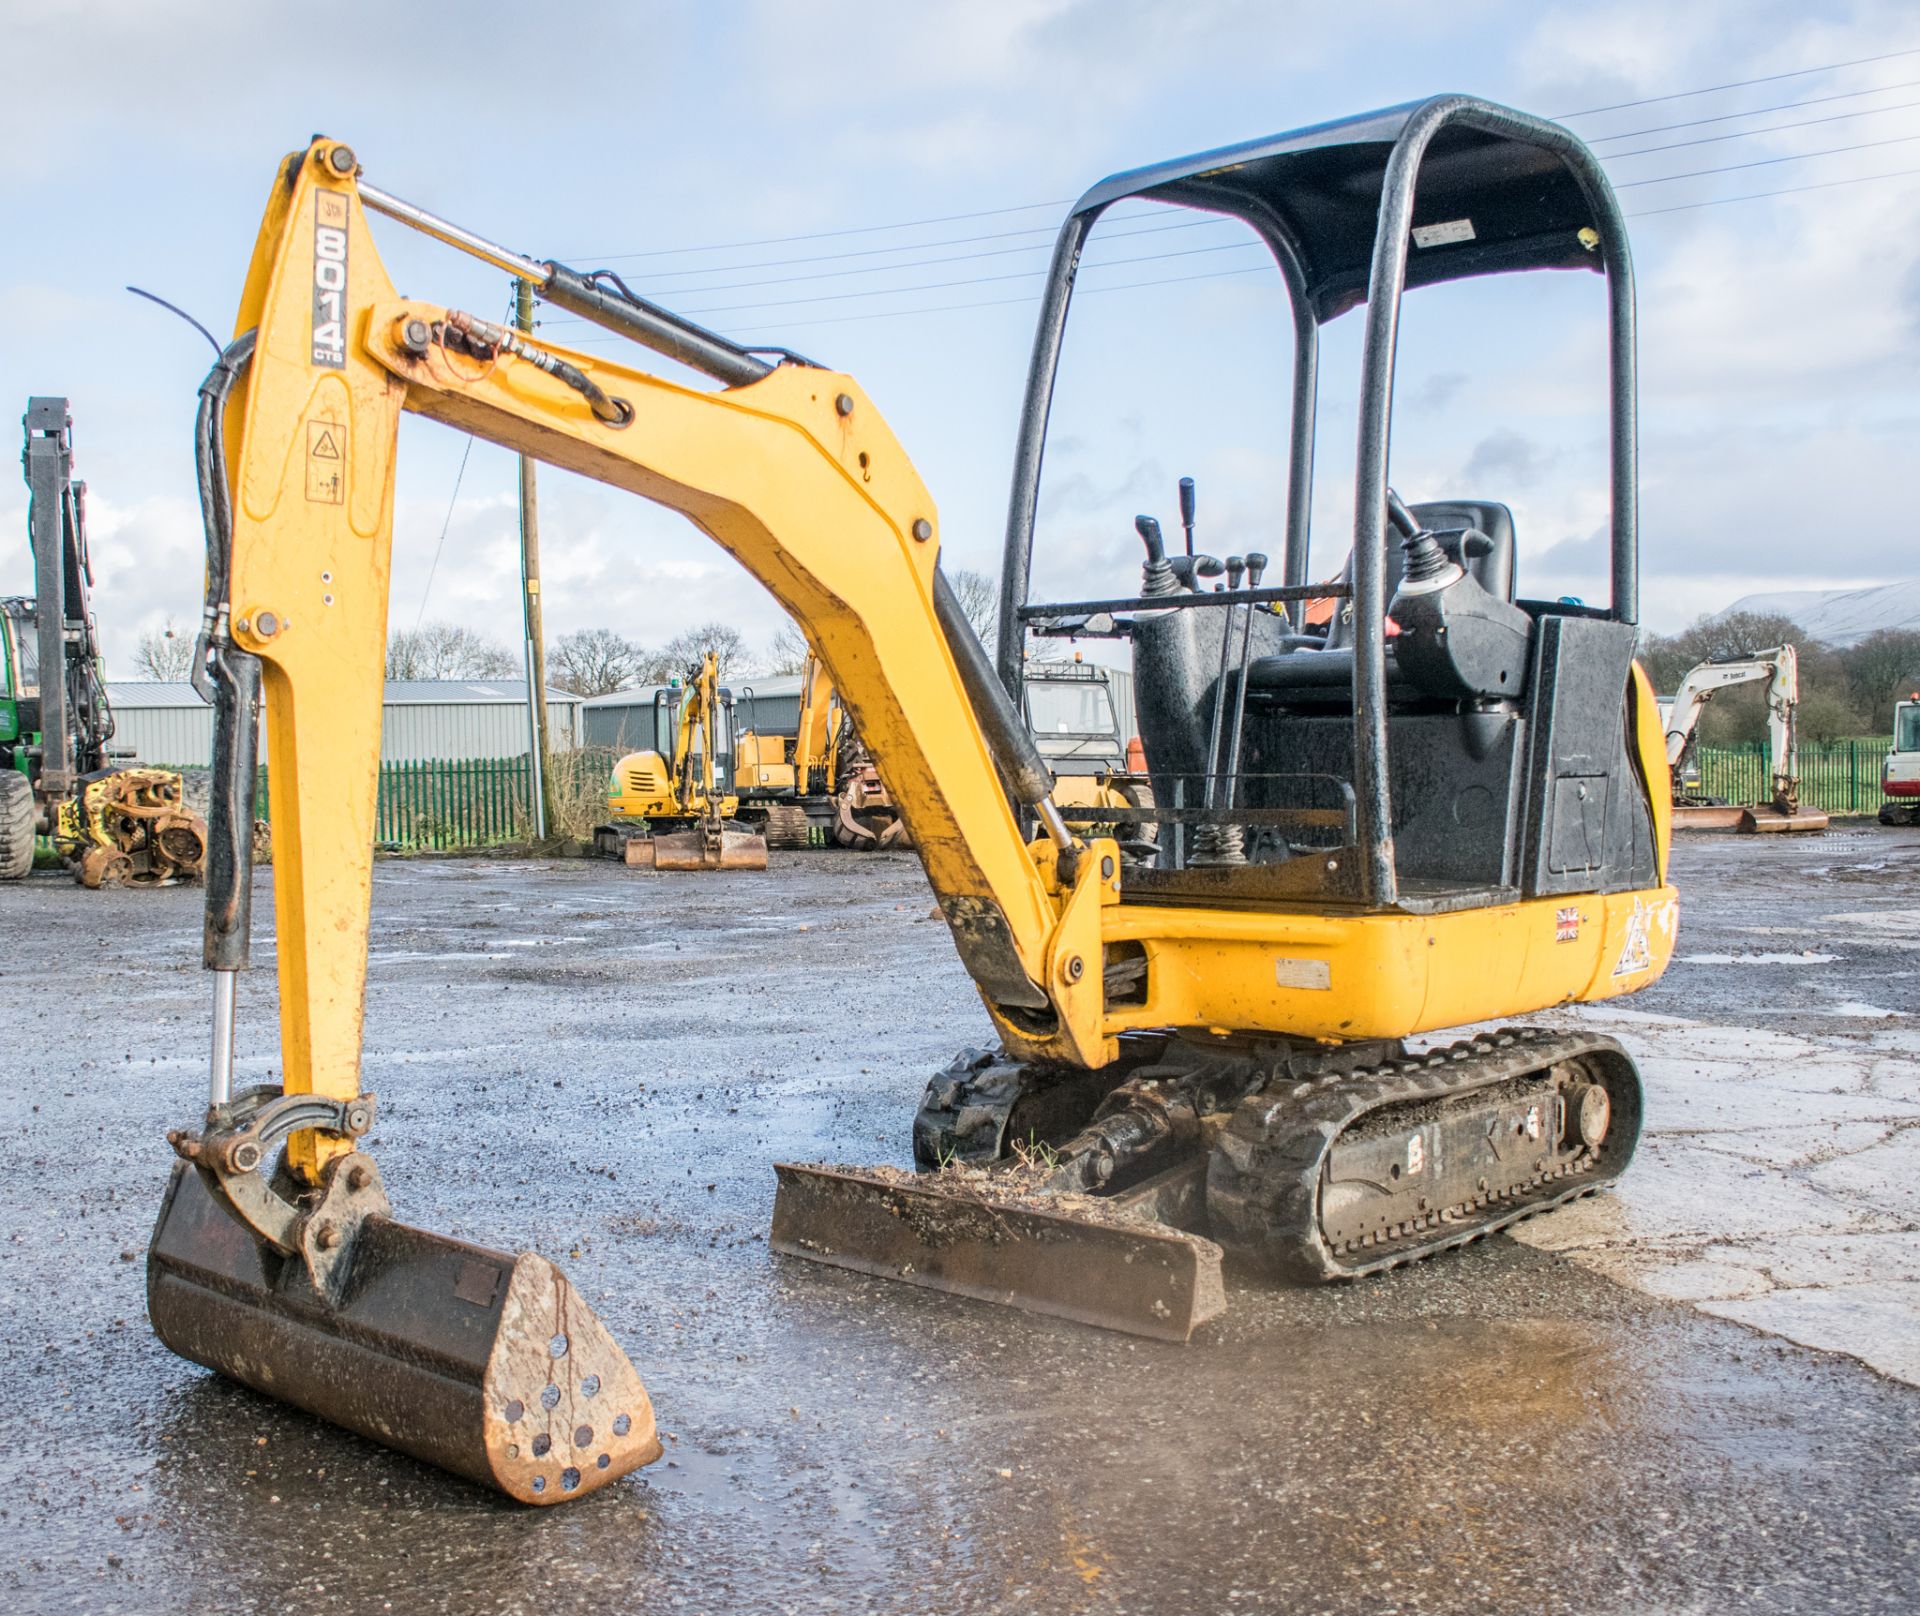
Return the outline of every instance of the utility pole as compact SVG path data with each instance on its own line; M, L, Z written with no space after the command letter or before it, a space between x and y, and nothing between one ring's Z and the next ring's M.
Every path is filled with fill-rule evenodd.
M550 821L548 794L547 704L544 668L544 639L541 610L536 475L535 461L523 453L519 463L519 489L522 593L527 673L532 796L535 841L545 841ZM515 282L515 324L521 333L533 332L533 288L526 280Z

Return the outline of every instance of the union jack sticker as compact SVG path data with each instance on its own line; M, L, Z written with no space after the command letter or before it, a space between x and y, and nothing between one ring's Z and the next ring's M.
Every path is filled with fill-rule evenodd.
M1557 908L1556 915L1556 942L1564 943L1576 941L1579 937L1582 920L1581 910L1576 906Z

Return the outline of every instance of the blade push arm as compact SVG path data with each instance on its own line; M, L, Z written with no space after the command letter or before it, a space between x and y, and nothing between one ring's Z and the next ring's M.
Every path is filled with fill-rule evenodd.
M1019 829L936 610L937 516L922 482L879 414L848 376L787 364L729 392L704 392L592 356L555 350L430 304L399 299L374 249L346 148L320 139L285 163L257 243L237 327L259 333L252 361L227 417L234 513L229 598L232 644L262 661L276 834L275 880L286 1088L357 1095L392 529L393 469L399 414L411 411L678 510L738 559L808 631L834 686L885 767L966 964L992 1007L1023 1018L1010 1037L1099 1064L1098 930L1085 982L1065 983L1052 964L1063 908ZM1068 1020L1093 1029L1094 1046L1070 1051L1053 1043ZM1061 999L1097 996L1067 1017Z

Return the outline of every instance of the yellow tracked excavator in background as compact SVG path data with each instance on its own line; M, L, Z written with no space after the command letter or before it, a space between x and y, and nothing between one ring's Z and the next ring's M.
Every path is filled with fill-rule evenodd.
M823 661L810 651L803 663L794 732L790 741L777 727L761 725L762 698L749 686L741 694L745 725L735 746L733 778L745 818L760 823L771 847L792 849L808 846L817 827L832 844L857 851L911 847L904 824L843 705L838 700Z
M721 777L717 759L724 746L723 697L716 654L708 652L679 688L672 758L653 750L634 751L616 761L608 782L608 811L615 823L596 832L596 841L618 842L627 865L665 870L766 870L768 844L765 835L738 822L739 798ZM627 834L628 826L638 827L638 834Z
M1122 175L1089 191L1064 223L1043 303L1010 507L997 668L942 576L937 511L907 456L857 382L783 351L749 350L635 296L613 278L519 256L369 184L351 150L324 137L286 159L271 193L231 345L204 387L199 436L218 723L205 959L215 975L211 1110L173 1138L177 1163L149 1255L149 1313L167 1345L234 1378L533 1503L580 1496L659 1452L640 1379L557 1269L396 1223L362 1140L375 1114L360 1055L397 424L408 410L676 509L741 562L803 627L893 792L1000 1043L933 1079L913 1131L926 1174L780 1166L775 1250L1149 1335L1180 1340L1222 1307L1221 1244L1305 1281L1371 1273L1451 1247L1613 1181L1639 1130L1639 1077L1620 1045L1590 1033L1508 1030L1425 1051L1411 1037L1637 990L1659 977L1674 946L1678 898L1665 879L1669 802L1660 717L1632 657L1637 609L1633 295L1625 228L1598 162L1557 124L1452 95ZM1295 307L1293 470L1279 583L1203 591L1200 557L1171 557L1150 517L1139 586L1095 600L1030 601L1033 518L1052 379L1082 243L1104 209L1134 197L1246 219L1270 248ZM1487 499L1402 503L1387 486L1396 321L1403 289L1473 274L1555 268L1603 273L1609 298L1612 598L1604 607L1516 598L1512 517ZM1018 711L1028 633L1130 639L1152 806L1063 808ZM534 284L544 298L721 382L710 392L395 292L374 249L369 211L409 224ZM1309 585L1306 542L1319 329L1352 309L1365 320L1352 561L1342 582ZM272 778L283 1085L232 1093L234 975L246 964L254 714L263 692ZM1075 833L1136 816L1154 839ZM1339 609L1310 625L1303 604L1325 596Z

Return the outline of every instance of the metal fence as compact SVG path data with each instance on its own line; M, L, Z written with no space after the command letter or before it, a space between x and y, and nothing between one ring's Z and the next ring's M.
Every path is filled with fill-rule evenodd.
M1881 787L1881 767L1891 740L1861 739L1818 747L1802 746L1799 751L1800 799L1803 805L1832 813L1875 814L1884 799ZM1696 753L1703 795L1741 805L1765 802L1771 797L1768 757L1762 745L1723 749L1699 748Z
M380 766L375 835L378 845L407 849L449 849L484 846L527 837L530 827L531 773L527 756L509 758L389 763ZM1873 814L1884 800L1880 784L1881 765L1891 741L1867 739L1800 749L1800 793L1803 804L1832 813ZM1736 804L1764 802L1771 794L1765 747L1698 748L1702 794ZM555 753L555 765L576 760L580 791L600 794L613 751L586 747L575 753ZM271 820L266 769L261 767L256 802L257 816Z
M375 822L375 845L391 848L438 850L485 846L528 836L530 823L531 772L527 756L513 758L385 763L380 766ZM255 816L272 821L267 769L259 770Z

